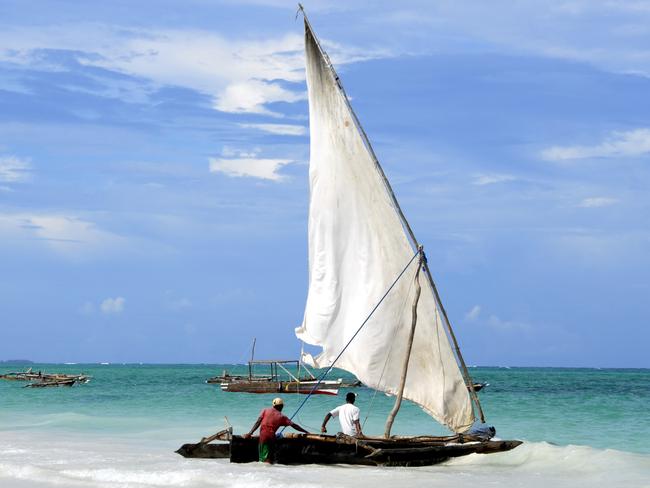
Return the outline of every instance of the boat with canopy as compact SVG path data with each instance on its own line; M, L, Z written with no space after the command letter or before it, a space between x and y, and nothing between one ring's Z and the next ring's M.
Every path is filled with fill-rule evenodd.
M221 390L225 392L266 394L271 393L291 393L337 395L342 383L342 379L332 380L320 380L306 367L299 360L251 360L248 364L248 375L234 375L225 370L220 376L213 377L207 380L208 383L218 383ZM260 367L263 368L263 372L259 373Z
M255 360L255 350L256 340L254 337L247 374L237 374L224 370L221 375L209 378L205 383L212 384L219 384L221 390L226 392L263 394L268 393L288 393L337 395L339 389L343 384L342 379L332 380L320 380L299 360Z

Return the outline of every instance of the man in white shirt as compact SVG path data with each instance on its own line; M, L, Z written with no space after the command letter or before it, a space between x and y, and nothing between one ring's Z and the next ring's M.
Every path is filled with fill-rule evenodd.
M341 405L326 414L322 424L321 431L323 433L327 433L326 426L331 417L336 417L338 416L342 432L347 435L361 437L363 436L359 419L360 413L360 409L354 405L356 397L355 393L348 392L346 396L346 404Z

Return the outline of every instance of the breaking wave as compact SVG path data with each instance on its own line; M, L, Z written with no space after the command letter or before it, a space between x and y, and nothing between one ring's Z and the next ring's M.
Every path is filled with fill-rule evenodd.
M257 464L232 464L222 460L202 460L184 459L172 452L172 446L157 446L149 441L122 443L108 442L97 437L82 439L48 439L15 435L0 439L0 485L11 488L82 487L105 488L209 487L256 488L318 488L322 487L389 488L396 486L474 488L478 485L537 488L591 487L595 486L612 487L649 488L650 476L650 455L572 445L558 446L547 443L526 443L511 452L487 455L474 454L435 466L415 468L385 468L338 466L269 466Z

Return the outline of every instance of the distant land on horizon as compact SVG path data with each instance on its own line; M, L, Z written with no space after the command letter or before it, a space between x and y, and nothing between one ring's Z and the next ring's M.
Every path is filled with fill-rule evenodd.
M23 359L12 359L8 360L0 360L0 365L34 364L49 365L137 365L153 366L155 365L164 366L184 365L193 366L218 366L245 365L248 363L230 362L169 362L122 362L118 361L114 362L100 362L96 361L86 362L42 362ZM471 369L478 368L491 368L514 369L534 368L539 369L582 369L605 370L649 370L650 367L616 366L571 366L553 365L555 366L515 365L511 366L505 365L470 365L467 367ZM340 369L335 367L334 369Z

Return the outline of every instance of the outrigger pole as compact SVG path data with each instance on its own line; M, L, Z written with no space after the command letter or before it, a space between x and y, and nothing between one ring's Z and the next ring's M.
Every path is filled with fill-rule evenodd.
M477 394L473 386L473 382L461 353L459 346L448 317L439 295L438 291L428 266L422 247L416 237L399 204L390 184L376 155L368 137L350 103L340 79L327 54L323 49L313 30L302 5L298 3L299 10L303 15L305 24L316 43L321 54L326 61L343 98L350 112L365 145L371 156L389 194L403 226L407 233L413 246L421 255L423 259L423 265L426 277L434 293L436 301L444 318L444 324L453 343L455 352L462 374L471 397L478 411L481 421L485 422L484 414Z

